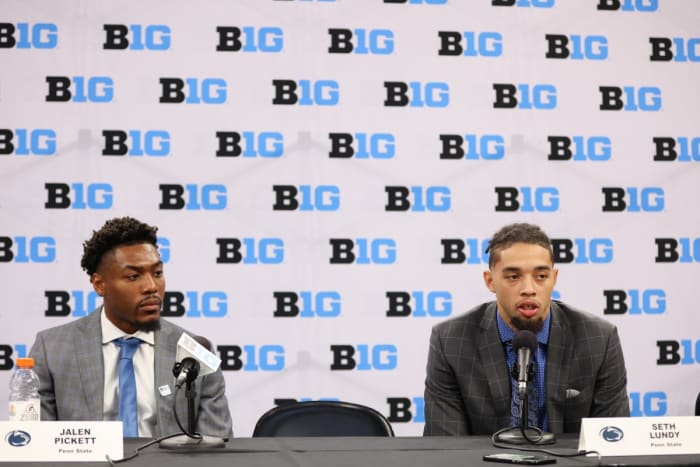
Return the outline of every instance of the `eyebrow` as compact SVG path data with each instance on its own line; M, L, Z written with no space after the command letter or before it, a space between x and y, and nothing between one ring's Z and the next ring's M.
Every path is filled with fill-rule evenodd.
M512 266L508 267L504 267L502 271L505 272L521 272L522 270L523 269L518 267ZM533 268L536 271L548 271L552 269L550 266L544 265L540 265L542 266L537 266Z
M124 270L128 269L140 272L148 269L152 269L157 268L163 265L163 261L159 261L146 266L140 266L127 264L122 267L123 271Z

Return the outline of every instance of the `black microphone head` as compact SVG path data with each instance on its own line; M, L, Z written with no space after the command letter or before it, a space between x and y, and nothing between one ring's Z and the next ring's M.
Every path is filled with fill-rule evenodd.
M537 340L536 336L533 332L526 330L521 330L516 332L512 340L513 350L517 353L520 348L525 347L530 349L532 355L534 355L537 350Z
M211 352L213 347L211 341L210 341L206 338L202 336L193 336L193 339L203 346L207 351Z

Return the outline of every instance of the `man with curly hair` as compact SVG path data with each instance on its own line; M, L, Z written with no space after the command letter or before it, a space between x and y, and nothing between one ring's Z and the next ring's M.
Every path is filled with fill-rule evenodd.
M81 265L88 275L94 289L103 299L103 305L85 317L38 333L30 353L40 380L41 420L123 420L125 437L159 437L180 431L173 413L172 402L175 395L172 368L176 358L177 341L185 330L159 317L166 284L156 238L157 228L130 217L110 219L85 242ZM196 405L196 431L205 435L227 438L232 436L232 425L222 372L218 370L198 379ZM120 413L119 388L119 365L121 342L124 337L136 343L133 358L136 392L137 418L128 424ZM178 392L176 408L179 419L186 424L187 404L182 390Z
M536 341L532 380L531 426L554 433L578 433L584 417L630 416L626 372L620 340L615 326L599 317L578 310L551 297L558 275L549 238L537 225L517 223L504 226L494 234L488 245L489 269L482 274L486 287L495 294L495 300L477 306L468 312L437 324L431 333L425 384L425 420L424 435L490 435L506 427L520 425L517 376L511 371L516 359L512 343L518 331L530 331Z

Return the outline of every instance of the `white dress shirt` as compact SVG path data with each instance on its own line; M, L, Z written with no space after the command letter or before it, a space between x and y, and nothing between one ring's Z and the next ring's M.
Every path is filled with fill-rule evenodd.
M102 346L104 369L104 395L103 420L119 420L119 372L118 367L119 349L113 340L123 337L135 337L142 341L133 357L137 395L138 427L139 437L152 437L157 419L157 412L155 391L154 332L148 332L138 331L131 335L125 333L118 328L107 318L103 307L101 312Z

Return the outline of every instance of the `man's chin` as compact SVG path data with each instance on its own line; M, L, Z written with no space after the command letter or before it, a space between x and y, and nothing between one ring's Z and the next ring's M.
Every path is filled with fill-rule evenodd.
M539 333L544 327L544 319L540 317L535 317L528 319L523 318L518 316L512 318L512 323L516 329L521 330L525 330L533 332L535 334Z
M137 330L145 332L150 332L155 331L160 329L160 320L161 319L157 318L151 321L135 323Z

